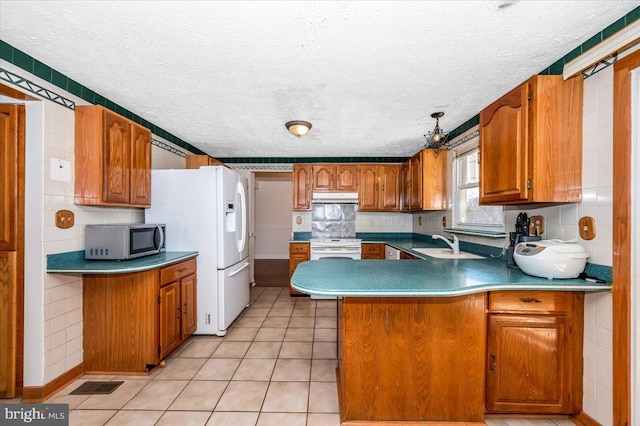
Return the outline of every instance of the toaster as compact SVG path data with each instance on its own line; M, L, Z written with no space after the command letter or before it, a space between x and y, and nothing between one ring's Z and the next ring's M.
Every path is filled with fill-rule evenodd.
M589 256L582 245L578 244L574 241L550 240L542 240L540 241L519 243L516 247L514 253L514 259L519 268L525 273L529 275L551 279L563 279L576 278L584 271L587 259Z

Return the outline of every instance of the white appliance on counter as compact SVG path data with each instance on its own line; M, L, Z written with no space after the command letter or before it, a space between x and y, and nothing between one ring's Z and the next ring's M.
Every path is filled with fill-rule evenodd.
M249 273L246 189L238 173L223 166L210 166L197 169L152 170L151 208L145 209L145 222L166 224L166 251L184 251L197 250L199 254L197 261L197 328L194 334L203 334L223 336L229 326L249 303L250 283Z
M539 240L541 241L523 242L516 245L514 255L514 260L523 272L529 275L551 279L560 279L577 278L584 270L589 256L584 247L574 241L548 240Z

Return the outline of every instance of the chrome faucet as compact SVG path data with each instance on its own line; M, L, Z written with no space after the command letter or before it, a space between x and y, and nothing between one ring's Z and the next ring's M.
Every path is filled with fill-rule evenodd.
M453 254L459 254L460 252L459 244L459 240L455 234L453 236L453 243L452 243L446 238L440 235L432 235L433 240L434 239L440 239L447 243L451 248L453 252Z

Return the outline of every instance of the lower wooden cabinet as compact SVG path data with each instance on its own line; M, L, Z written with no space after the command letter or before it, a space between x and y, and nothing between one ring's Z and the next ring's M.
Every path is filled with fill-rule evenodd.
M581 412L582 387L583 293L567 292L503 291L489 293L487 377L487 411L491 413L571 414Z
M83 275L84 364L86 373L146 373L179 346L196 328L196 258L169 266L141 272L118 274Z
M310 243L290 243L289 248L289 280L290 280L298 264L299 264L310 259ZM290 284L290 295L301 295L304 293L301 293L292 288Z

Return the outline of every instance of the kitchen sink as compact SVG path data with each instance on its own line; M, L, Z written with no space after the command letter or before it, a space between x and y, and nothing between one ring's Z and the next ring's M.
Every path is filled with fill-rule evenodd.
M414 248L413 250L419 253L424 254L431 257L445 259L484 259L485 257L465 252L461 252L458 254L454 254L452 249L430 248Z

